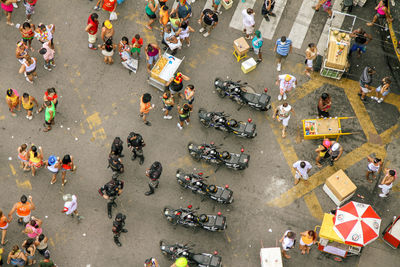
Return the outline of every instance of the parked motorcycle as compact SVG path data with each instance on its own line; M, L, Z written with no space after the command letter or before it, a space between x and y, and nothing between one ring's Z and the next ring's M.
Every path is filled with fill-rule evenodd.
M179 224L188 227L196 228L199 227L212 232L221 231L225 230L227 226L226 223L226 216L221 215L220 211L217 215L209 215L203 214L197 215L197 213L193 210L191 204L186 208L174 209L170 207L164 207L163 212L164 216L166 217L168 221L174 224Z
M215 129L235 134L236 136L249 138L253 138L257 135L256 128L256 124L254 124L250 118L248 122L238 121L229 118L229 115L222 112L207 112L204 108L200 108L198 113L201 124L207 128L214 127Z
M250 157L248 154L243 154L244 150L242 148L240 154L235 153L231 153L227 151L223 151L222 153L217 151L218 147L214 143L206 144L196 144L190 141L188 145L189 154L196 160L202 159L209 163L218 165L218 167L223 165L229 168L236 170L242 170L248 167L248 164Z
M240 81L235 82L231 80L224 81L220 78L216 78L214 82L215 89L219 96L223 98L227 96L242 106L238 108L240 109L244 105L248 105L256 110L265 111L269 110L271 108L270 99L271 97L267 93L268 89L266 87L263 93L259 94L255 92L253 88L247 85L247 83L240 83Z
M168 256L171 260L175 260L180 257L185 257L190 265L190 266L207 267L222 267L222 259L215 251L214 254L206 253L197 253L191 252L194 246L194 245L190 246L187 244L169 244L165 241L161 239L160 246L161 252L166 256Z
M231 204L233 201L233 191L229 189L229 186L227 185L223 187L215 185L209 185L205 180L209 176L203 176L203 173L186 173L181 169L177 169L176 176L178 184L185 188L192 190L193 193L196 193L204 196L223 204Z

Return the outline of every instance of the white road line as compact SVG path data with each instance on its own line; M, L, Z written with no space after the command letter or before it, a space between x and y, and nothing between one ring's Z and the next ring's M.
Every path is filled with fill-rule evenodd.
M290 33L288 37L292 42L292 46L299 49L301 48L306 35L315 12L312 8L313 4L311 1L307 0L303 0L302 4L300 8L294 23L291 29Z
M260 26L259 29L262 35L262 37L270 40L273 38L274 34L281 17L287 3L287 0L277 0L273 11L276 15L276 17L271 17L270 15L270 21L268 22L263 18Z
M203 9L203 10L208 9L214 10L214 8L212 6L212 0L207 0L205 5ZM221 3L218 7L218 11L219 11L222 5Z
M243 30L243 22L242 11L245 9L249 8L253 8L254 5L256 0L247 0L246 2L242 2L239 0L239 2L236 9L234 14L229 25L229 27L239 30Z
M320 38L317 45L318 53L318 54L323 55L324 55L324 51L327 47L327 43L329 30L330 27L340 28L342 26L345 16L339 14L332 19L328 19L321 34ZM333 3L332 10L341 10L340 2L342 1L337 0Z

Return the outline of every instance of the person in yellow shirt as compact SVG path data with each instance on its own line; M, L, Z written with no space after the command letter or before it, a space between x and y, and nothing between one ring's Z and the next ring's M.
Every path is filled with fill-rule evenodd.
M19 97L20 99L18 92L14 89L9 88L6 92L6 101L9 108L9 110L14 117L16 116L16 112L15 114L14 110L21 110L21 107ZM18 105L18 109L17 108Z
M34 97L29 95L28 93L24 93L23 96L23 98L20 98L20 106L22 103L22 107L27 111L27 116L25 117L29 120L32 120L33 116L32 115L33 108L35 104L38 109L39 106L37 101Z
M304 254L306 253L309 254L310 248L312 245L316 243L317 239L317 235L315 231L311 230L308 231L306 231L299 234L301 235L300 242L300 246L301 254L305 255Z

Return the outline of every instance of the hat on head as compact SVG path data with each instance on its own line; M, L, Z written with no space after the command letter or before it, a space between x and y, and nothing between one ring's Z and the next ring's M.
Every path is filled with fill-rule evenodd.
M323 146L326 148L329 148L331 145L331 141L329 139L325 139L323 142Z
M52 155L51 155L48 160L48 164L51 165L55 164L57 160L56 156Z
M261 32L258 30L257 31L256 29L255 34L258 38L261 38Z
M47 53L47 49L46 48L42 48L39 50L39 54L43 55Z
M67 201L71 201L72 199L72 195L70 194L66 194L64 195L63 196L63 200L67 202Z
M108 20L105 20L104 25L107 29L111 29L113 27L112 23Z
M335 145L334 143L331 149L333 151L337 151L338 150L340 146L339 143L336 142Z

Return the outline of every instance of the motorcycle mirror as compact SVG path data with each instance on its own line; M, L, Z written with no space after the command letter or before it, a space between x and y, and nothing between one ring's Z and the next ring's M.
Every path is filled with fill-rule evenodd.
M220 216L223 214L220 212L216 213Z
M226 183L225 188L228 189L229 187L228 183L227 185Z
M264 91L266 94L268 92L268 88L265 88Z
M192 205L188 205L187 208L190 209L192 208Z
M201 172L199 173L197 174L201 176L204 174Z
M243 147L242 149L241 147L241 153L245 152L244 151Z
M250 119L249 117L248 122L251 123L252 121L251 117Z
M214 255L218 255L218 251L214 251L213 255L214 253Z

